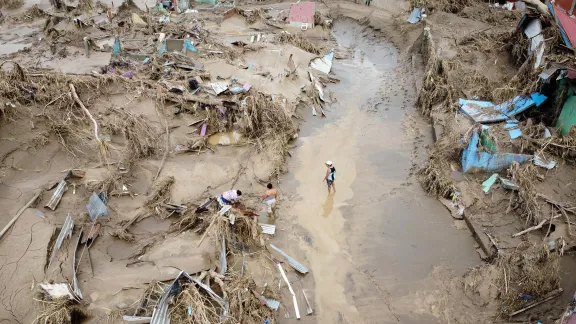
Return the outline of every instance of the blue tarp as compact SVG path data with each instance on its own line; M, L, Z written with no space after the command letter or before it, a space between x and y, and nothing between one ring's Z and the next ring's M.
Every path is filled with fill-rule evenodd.
M480 171L489 172L495 172L509 167L514 162L522 163L530 160L533 156L529 155L506 153L491 153L479 150L478 146L479 142L479 136L477 131L474 131L471 137L469 145L464 151L462 155L462 165L464 173L468 173Z
M121 48L120 41L118 36L116 36L115 39L115 41L112 48L113 48L113 55L119 55L121 50Z
M519 129L514 129L509 131L509 135L511 139L515 139L521 136L522 135L522 131Z
M459 99L460 110L475 122L480 123L487 123L504 121L522 112L535 105L540 106L548 97L536 92L528 96L517 96L509 100L498 105L494 105L492 102L471 100Z
M199 53L199 52L194 46L191 42L191 41L187 39L184 43L184 50L185 52L189 50L195 53Z

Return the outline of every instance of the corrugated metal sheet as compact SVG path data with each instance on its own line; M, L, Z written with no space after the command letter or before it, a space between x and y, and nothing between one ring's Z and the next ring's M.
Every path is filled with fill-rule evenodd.
M64 193L67 189L67 184L65 180L61 180L56 188L54 193L50 200L45 206L45 207L50 209L54 211L59 203Z
M87 206L88 213L90 218L92 222L96 221L97 217L103 216L107 216L108 215L108 211L104 201L102 200L100 196L93 192L92 196L90 198L89 203Z
M66 237L70 238L72 234L73 226L74 228L74 223L72 219L70 214L68 214L62 227L62 228L52 249L50 260L48 266L49 268L53 260L58 249L60 249L61 245L62 245L63 241Z
M274 225L259 223L259 224L261 227L264 234L274 235L276 230L276 226Z
M72 284L74 294L80 298L78 299L83 299L83 298L79 285L77 277L76 256L77 249L83 234L83 229L81 229L79 234L78 239L74 247L73 258L72 266L73 274L73 286Z
M314 24L315 7L315 3L311 2L302 2L304 3L299 3L291 5L288 21L291 22Z
M133 323L144 324L150 323L151 319L152 319L151 317L147 317L131 316L124 315L122 319L127 322Z
M576 0L554 0L554 5L561 8L562 9L566 12L569 12L572 7L574 1L576 1Z
M280 254L285 258L289 265L299 272L303 274L305 274L309 272L307 268L297 261L275 246L272 244L270 244L270 247Z
M459 99L460 110L471 119L475 122L480 123L490 123L503 121L520 113L535 105L538 106L542 104L548 97L536 92L528 96L517 96L498 105L494 105L492 102L472 100Z
M563 11L556 8L554 9L557 22L559 23L562 30L564 32L570 43L571 44L566 44L570 47L573 47L573 44L576 44L576 20Z
M172 283L165 291L160 300L154 309L154 310L150 324L170 324L169 309L169 302L172 298L174 294L173 290L176 286L176 283L182 278L186 278L190 281L193 282L203 289L210 295L212 299L222 307L223 311L220 322L224 322L228 315L229 311L229 306L228 302L218 295L209 287L189 275L188 273L181 271L174 281Z

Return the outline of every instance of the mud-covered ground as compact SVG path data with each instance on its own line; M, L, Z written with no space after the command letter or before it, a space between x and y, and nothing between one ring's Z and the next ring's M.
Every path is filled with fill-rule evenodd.
M54 191L45 191L36 204L26 209L0 241L0 323L32 323L44 308L37 294L39 282L71 282L76 268L88 323L121 323L121 315L151 316L151 310L138 309L147 290L157 281L170 282L182 270L194 275L219 268L219 237L207 227L212 214L202 213L193 225L182 230L184 215L171 214L157 201L187 205L190 210L228 189L242 189L244 206L260 215L255 222L276 224L276 235L257 234L267 243L274 243L311 270L302 278L284 262L304 323L503 323L499 263L484 262L468 226L421 186L419 172L434 147L433 126L466 131L472 125L468 120L443 109L417 107L427 60L422 31L425 26L431 29L437 56L449 63L453 73L449 80L468 97L482 95L514 75L517 67L504 43L463 42L472 34L488 30L503 34L515 29L519 14L487 10L487 4L473 2L457 14L435 10L420 24L408 25L409 1L373 0L370 7L346 1L316 2L316 10L333 20L332 26L319 26L304 32L282 25L291 3L235 3L239 9L267 11L253 22L240 13L224 19L225 8L183 15L187 20L176 23L180 16L172 16L169 30L150 20L145 28L130 23L131 12L157 18L145 9L155 3L135 3L139 8L113 9L122 24L100 28L93 26L76 27L73 16L56 13L47 1L25 3L20 9L4 9L0 32L0 61L17 61L31 79L60 70L69 77L103 78L99 73L113 59L109 48L94 49L85 57L82 38L113 42L113 34L120 34L124 51L150 53L156 71L140 61L119 67L114 77L131 70L137 71L133 79L100 86L77 86L81 79L74 79L81 99L101 126L111 155L102 161L90 125L64 87L55 84L49 102L26 102L4 94L0 101L4 106L0 131L2 228L39 191L60 180L68 169L82 169L86 176L69 180L68 189L55 211L44 208ZM527 227L515 212L507 213L509 194L500 187L485 196L479 187L485 176L465 177L453 172L473 224L493 234L502 250L513 250L528 239L510 239L510 235ZM294 130L280 146L273 146L274 133L250 137L238 106L256 92L268 96L266 100L281 106L288 122L277 129ZM240 253L230 248L225 283L231 287L237 272L252 276L259 290L282 281L264 246ZM200 76L201 84L233 80L251 85L249 92L233 95L208 95L205 89L195 96L218 101L229 110L211 115L199 107L219 104L157 99L176 84L186 87L182 96L192 95L186 80ZM199 54L190 58L205 71L180 71L154 56L159 30L177 39L199 31L194 26L210 34L197 36ZM85 235L92 227L84 209L92 192L107 185L109 216L99 218L100 235L89 249L78 246L81 261L73 267L74 248L83 227ZM525 319L552 321L570 300L576 284L571 278L574 261L568 252L561 258L563 297L535 308ZM319 103L308 73L310 59L325 55L333 47L336 52L331 74L338 82L323 81L325 118L312 115L311 107ZM565 183L574 178L573 166L561 164L561 168L548 172L538 191L561 202L571 200L574 192ZM291 295L283 282L280 287L281 307L271 316L274 324L296 322ZM274 218L267 218L259 199L270 181L279 189L280 201ZM276 39L283 30L302 35L320 49L320 55ZM68 213L77 226L50 263L53 244ZM134 141L127 129L141 129L148 151L126 161ZM332 160L337 170L336 192L328 195L324 178L326 160ZM64 106L70 115L56 122L47 116ZM178 152L200 139L206 145L194 152ZM157 193L157 186L173 176L168 192ZM200 135L203 119L213 118L205 137ZM285 77L289 56L296 66L293 74ZM306 317L304 291L315 313ZM48 14L36 14L26 9L36 4ZM172 304L174 314L186 312L183 305ZM230 322L249 323L233 312ZM233 46L234 40L249 44L244 50ZM253 297L244 286L238 296ZM530 241L541 241L541 235L532 232ZM466 74L481 76L473 80L457 77ZM94 20L105 19L106 11L100 11ZM111 235L123 231L131 240ZM249 39L259 33L261 40L252 44ZM123 124L122 120L135 120L143 124ZM568 229L558 226L554 238ZM72 128L56 127L59 122Z

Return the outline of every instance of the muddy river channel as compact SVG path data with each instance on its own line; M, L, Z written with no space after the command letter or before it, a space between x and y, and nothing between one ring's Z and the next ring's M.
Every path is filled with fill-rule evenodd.
M305 279L314 286L317 318L305 317L302 322L337 323L437 323L421 300L435 298L433 288L441 278L430 275L435 269L459 275L480 262L474 247L474 241L467 230L457 229L446 209L435 199L425 195L416 178L417 165L425 157L427 145L432 144L431 127L418 114L414 107L416 97L415 82L420 76L390 42L381 34L351 21L344 20L335 22L333 34L340 45L352 48L350 58L335 61L333 71L342 81L328 87L337 100L326 109L327 118L309 118L303 125L289 164L289 175L281 185L284 197L281 223L291 225L278 237L309 262L313 274ZM329 195L323 180L326 160L332 160L336 169L336 193Z

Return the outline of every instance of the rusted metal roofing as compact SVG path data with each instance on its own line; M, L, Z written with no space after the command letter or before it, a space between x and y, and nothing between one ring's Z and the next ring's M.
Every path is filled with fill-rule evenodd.
M571 17L566 13L562 10L556 8L555 13L557 20L560 24L562 28L569 40L572 45L576 44L576 19L575 19Z
M556 2L547 2L546 4L551 14L555 19L557 23L560 28L560 32L566 46L573 49L573 43L576 38L576 22L563 9L557 6Z
M570 12L571 9L573 9L573 4L576 0L555 0L554 3L557 7L559 7L565 11L566 12Z
M308 23L313 24L314 22L315 6L315 2L302 2L304 3L294 4L291 7L288 19L289 22L293 22Z

